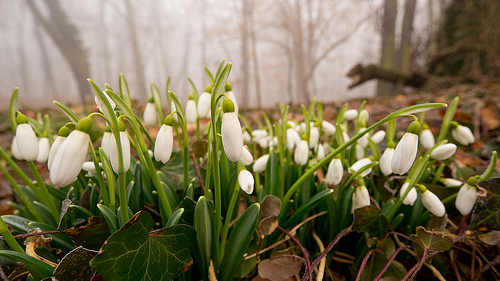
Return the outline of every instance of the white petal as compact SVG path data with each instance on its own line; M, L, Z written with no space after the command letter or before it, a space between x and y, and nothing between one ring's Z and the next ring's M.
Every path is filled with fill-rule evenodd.
M108 158L109 160L111 143L113 136L111 132L104 132L101 141L101 147Z
M120 132L120 140L122 152L123 164L124 172L127 172L130 166L130 142L127 134L126 131L122 131L124 132ZM110 149L110 154L109 156L110 162L114 172L118 174L119 170L118 151L117 144L115 139L114 136L111 140Z
M344 112L343 117L344 120L349 121L354 120L358 115L358 110L354 109L349 109Z
M12 140L11 147L11 152L13 157L18 160L23 160L23 158L21 154L17 145L17 143L16 136L14 136Z
M322 131L326 136L333 135L334 135L336 131L336 126L331 123L327 121L323 120L322 125Z
M29 124L25 123L26 124L18 124L16 131L16 136L17 146L20 153L24 160L29 161L35 161L39 153L38 140L32 128Z
M172 100L170 108L171 112L173 112L177 110L176 107L175 103ZM177 124L179 122L177 113L173 113L175 114L172 114L172 117Z
M341 160L337 158L334 158L330 163L327 172L325 176L325 180L328 185L338 185L342 180L343 174L344 172Z
M386 136L386 132L382 130L381 130L379 131L378 131L374 134L371 136L371 140L376 144L380 144L384 140Z
M370 196L366 186L362 185L364 186L358 186L352 196L352 208L351 212L354 212L354 210L362 207L370 205Z
M361 159L365 157L365 150L363 146L361 144L357 143L355 146L355 155L357 160Z
M386 148L380 158L380 161L379 166L382 173L383 174L386 176L392 174L392 170L391 165L395 149L393 148Z
M368 134L363 135L360 139L358 139L357 143L361 145L363 148L367 146L369 142L368 139ZM365 127L361 127L358 133L360 133L366 130L366 128Z
M260 173L264 171L266 169L267 163L269 159L269 154L265 154L257 159L254 163L253 166L253 172L256 173Z
M418 136L415 134L406 132L403 136L399 143L397 144L391 164L391 166L393 173L401 175L405 174L412 166L414 161L417 154L418 146Z
M57 136L50 149L48 158L47 165L48 169L50 170L56 153L60 146L66 139L66 137L58 136Z
M349 169L350 173L353 174L358 171L362 168L372 163L373 161L368 158L362 158L354 163ZM362 173L361 174L362 178L363 177L369 174L372 170L372 168L370 168L368 169Z
M431 131L430 129L425 129L421 131L420 136L420 142L423 148L427 149L428 150L430 149L435 145L435 141L434 136Z
M445 212L445 208L443 204L439 198L433 193L428 190L426 190L422 195L422 202L425 208L431 212L434 216L440 217L444 216Z
M40 163L44 163L47 162L50 149L50 145L49 140L47 137L41 137L38 143L39 149L38 157L37 155L36 161Z
M239 160L239 162L243 164L244 165L250 165L253 161L253 157L249 150L244 146L243 147L242 154Z
M451 178L444 178L440 180L442 181L442 183L447 187L452 187L461 186L463 184L462 181Z
M50 177L52 184L60 186L66 186L72 183L76 178L81 170L82 165L87 155L88 147L90 138L88 134L74 129L69 135L63 143L59 147L57 150L52 163L52 167L50 171Z
M456 152L457 148L458 147L454 144L450 143L445 143L447 144L440 145L437 147L430 153L430 157L437 160L442 160L450 158Z
M154 103L147 102L143 115L143 119L145 124L151 126L155 125L157 121L156 106Z
M197 108L198 110L198 115L202 118L208 117L209 118L208 114L210 110L211 98L211 94L206 92L203 92L200 96L198 100Z
M324 146L322 145L324 144L319 144L317 147L316 158L317 160L321 160L324 159L326 155Z
M299 142L300 144L300 140L301 140L299 135L294 129L290 128L286 130L286 145L289 150L292 151Z
M406 205L408 205L413 206L414 202L415 202L418 196L418 194L414 187L412 187L412 188L409 192L405 198L402 203ZM408 188L409 184L409 182L405 182L402 186L400 190L400 197L402 197Z
M460 213L464 216L468 215L472 210L475 204L477 197L477 192L476 187L468 185L469 184L464 184L460 189L457 195L455 203L456 208L460 211Z
M170 158L172 153L173 145L173 132L172 127L164 124L161 127L156 137L154 150L154 154L156 161L160 161L164 164L166 164Z
M258 140L268 136L268 135L267 131L261 129L257 129L252 131L252 137L254 141L258 141Z
M241 156L243 148L243 137L240 123L238 118L235 112L229 112L223 114L221 129L222 141L225 153L229 160L233 162L237 162Z
M186 121L189 123L195 123L197 119L197 109L196 104L194 100L188 100L186 106L185 113L186 117Z
M309 156L309 146L307 141L303 140L302 140L297 147L294 154L294 161L298 164L302 166L303 166L307 163Z
M95 165L93 161L87 161L82 164L82 169L88 172L88 176L95 176L96 174L96 169Z
M319 128L317 127L311 127L310 129L309 146L310 149L314 148L318 143L320 136Z
M238 176L238 182L240 186L241 189L248 194L250 194L253 192L254 186L254 180L253 176L249 171L245 170L241 170Z
M462 125L458 125L455 129L452 130L452 134L453 138L463 145L466 146L475 142L475 138L471 130L467 127Z

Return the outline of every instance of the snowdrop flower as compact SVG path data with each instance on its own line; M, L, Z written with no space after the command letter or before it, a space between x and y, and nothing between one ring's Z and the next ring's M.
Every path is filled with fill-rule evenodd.
M173 147L173 131L172 126L174 121L172 115L168 115L164 120L163 124L157 134L155 142L154 150L154 154L155 160L164 164L168 162L171 156Z
M425 126L424 124L424 129L421 131L420 136L420 142L423 148L430 150L435 145L435 141L434 136L431 131L426 124Z
M394 148L394 144L392 141L392 148L389 144L388 146L384 151L381 156L379 160L379 166L381 171L383 175L387 176L391 174L392 174L392 169L391 165L395 149Z
M94 99L98 108L101 113L106 114L107 110L105 105L103 101L101 101L97 94ZM115 102L111 99L105 91L103 91L103 93L106 98L109 102L111 106L111 107L113 110L116 106Z
M210 113L211 99L212 85L208 85L200 96L198 100L197 108L199 117L201 118L205 118L206 117L210 118L209 111Z
M186 122L189 123L195 123L198 117L197 110L196 102L194 101L194 97L192 92L189 96L189 98L186 105L185 112Z
M62 143L66 140L68 135L69 135L69 129L65 126L64 126L59 129L58 134L50 149L47 162L47 166L49 170L51 169L54 158L56 154Z
M17 145L17 140L15 135L12 140L11 147L11 152L13 157L18 160L23 160L22 156Z
M40 163L44 163L47 162L50 149L50 143L48 138L46 135L41 137L38 142L39 151L36 161Z
M254 163L253 166L253 172L256 173L260 173L264 171L265 171L269 158L269 154L265 154L257 159Z
M382 130L381 130L379 131L378 131L374 134L371 136L371 140L376 144L380 144L385 138L386 136L386 132Z
M263 148L268 148L271 141L271 137L269 136L264 137L259 139L256 139L257 144Z
M325 180L328 185L338 185L342 180L343 175L344 171L341 160L339 158L335 158L330 162L325 178Z
M246 129L243 133L243 139L245 143L250 143L252 138L250 134Z
M418 134L420 129L420 125L418 121L413 121L409 126L407 132L405 133L396 147L391 164L391 166L393 173L401 175L405 174L412 166L414 161L417 154L418 146Z
M348 109L350 110L346 110L343 115L343 119L346 121L350 121L356 119L358 115L358 110L354 109Z
M307 163L309 156L309 146L307 141L305 140L301 140L301 141L298 145L294 153L294 161L298 164L302 166L303 166Z
M26 116L19 112L18 111L17 120L18 125L16 129L16 137L17 147L23 159L27 161L35 161L38 156L39 152L38 140L32 128L29 124Z
M81 170L87 154L90 138L89 133L92 127L93 122L88 116L79 120L74 131L70 133L65 141L60 145L55 154L50 173L50 180L55 185L61 186L66 186L72 183L77 177Z
M457 195L455 203L457 210L464 216L468 215L472 210L475 204L477 197L477 192L475 187L477 180L474 178L470 178L466 183L462 185Z
M365 109L363 109L359 112L358 121L362 126L366 127L366 123L367 124L369 118L369 114L367 110Z
M239 160L238 161L244 165L250 165L253 161L253 157L249 150L248 151L247 147L243 146L242 154Z
M156 110L156 106L154 102L154 98L152 97L151 97L145 107L143 115L143 119L145 124L149 126L152 126L156 124L157 118Z
M425 186L421 185L417 185L418 188L421 193L422 198L422 202L425 208L434 215L438 217L443 217L446 211L444 205L441 201L435 194L428 190Z
M124 173L128 171L130 167L130 140L129 140L125 125L121 120L118 120L119 133L120 139L120 143L122 151L122 157ZM112 167L115 173L119 174L119 170L118 149L116 139L113 137L110 144L110 152L109 159Z
M245 170L241 170L238 175L238 182L240 186L241 189L248 194L250 194L253 192L254 188L254 180L253 176L249 171Z
M317 145L320 138L320 134L319 129L318 127L310 127L309 142L309 148L311 149L315 147Z
M450 143L448 143L440 145L432 150L430 154L430 157L437 160L444 160L450 158L456 152L457 148L458 147L454 144Z
M291 151L300 143L301 139L297 131L290 127L290 128L287 129L286 134L286 145L289 151Z
M361 144L357 143L355 146L355 155L357 160L358 160L365 157L365 149Z
M239 110L239 108L237 100L232 90L232 88L228 81L227 83L226 81L225 89L225 93L228 99L229 98L233 102L235 109L234 113L235 112L238 116Z
M331 123L327 121L323 120L322 123L322 130L323 134L327 136L334 135L336 131L336 126Z
M323 145L324 144L320 144L317 146L316 153L316 159L320 161L325 158L326 154L325 149Z
M447 187L453 187L460 186L462 185L462 181L451 178L444 178L440 179L441 182L442 183Z
M360 137L357 141L357 143L361 145L363 148L367 147L368 143L369 143L368 138L368 134L363 135L361 138ZM366 130L366 128L365 127L361 127L358 132L359 133L360 133Z
M257 129L252 131L252 137L254 141L257 141L263 138L268 136L267 131L261 129Z
M461 125L456 122L452 122L452 134L453 138L461 144L465 146L466 146L475 142L475 138L473 133L472 132L468 127Z
M82 163L82 169L88 172L88 176L92 177L96 176L96 168L94 162L90 161L89 161Z
M364 167L374 162L369 158L362 158L357 161L349 168L349 172L352 174L356 173L358 171ZM371 167L360 174L361 177L365 177L366 176L373 171Z
M414 187L413 186L407 195L404 199L402 203L406 205L408 205L413 206L413 205L416 200L418 196L418 194ZM401 186L400 193L400 197L404 197L403 196L406 192L409 186L409 182L408 181L404 181L406 182Z
M113 136L111 130L109 126L107 126L106 125L105 130L101 139L101 147L104 152L108 158L109 160L111 143Z
M237 162L241 156L243 148L243 138L241 126L238 117L235 112L235 108L233 102L229 99L225 99L223 105L223 110L224 112L222 120L221 131L223 147L226 154L229 160L233 162Z
M365 185L361 185L357 187L352 195L352 208L351 212L353 213L355 209L362 208L362 207L370 205L370 196L368 191Z

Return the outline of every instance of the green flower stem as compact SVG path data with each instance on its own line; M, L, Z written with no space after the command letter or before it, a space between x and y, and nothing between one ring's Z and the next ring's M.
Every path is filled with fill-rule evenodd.
M146 128L145 127L142 123L137 116L135 116L136 124L138 124L142 133L146 135L146 137L148 140L152 148L153 146L154 148L154 143L155 143L153 139Z
M446 166L443 162L437 169L435 173L435 177L433 179L431 183L433 184L437 184L441 178L441 176Z
M132 104L129 89L128 84L123 73L120 73L119 76L119 87L120 95L124 100L129 108L132 108ZM123 94L122 83L125 85L126 95Z
M49 209L52 215L56 222L58 222L60 218L59 210L58 210L52 197L48 191L47 187L46 187L44 182L38 171L34 162L32 161L25 161L29 164L30 169L34 176L42 194L42 197L38 197Z
M493 151L492 156L490 160L490 163L484 172L480 176L478 180L479 182L487 180L492 174L495 169L497 161L497 151Z
M36 220L40 222L44 222L43 218L41 216L36 210L32 204L32 202L28 200L28 199L24 193L20 188L8 171L7 171L3 165L0 165L0 169L3 173L9 182L10 184L14 189L16 193L19 197L24 206L26 206L26 207L30 213L34 216Z
M13 236L10 232L7 226L3 220L1 216L0 217L0 233L9 246L11 248L16 251L20 253L25 254L25 252L18 242L17 242Z
M168 91L166 96L170 96L172 102L174 102L176 106L176 109L179 122L179 126L181 127L183 142L184 171L184 191L187 187L189 182L189 145L187 127L187 123L185 117L185 113L179 101L174 93L170 91ZM178 142L178 143L180 147L180 142Z
M157 120L160 127L162 126L163 122L163 117L162 102L159 90L157 86L154 82L151 82L150 85L150 90L152 95L154 99L154 102L156 106L157 116Z
M99 147L99 153L103 165L103 169L107 178L108 182L109 203L109 207L112 211L116 209L116 202L115 185L114 174L113 174L111 165L107 156L101 147L100 149Z
M438 142L444 140L449 130L451 123L453 119L458 106L459 98L457 95L452 101L447 109L442 121L441 129L438 135L437 140Z
M0 146L0 157L2 157L7 163L7 165L11 167L15 173L19 176L24 183L31 188L37 197L40 197L40 192L36 187L31 180L19 167L5 152Z
M285 195L282 200L282 210L285 210L287 204L293 195L307 178L311 175L317 170L328 163L337 155L353 144L364 135L370 132L379 126L391 120L403 115L439 108L446 107L446 104L440 103L426 103L428 104L423 104L411 106L397 111L389 115L378 122L374 124L362 132L359 133L354 136L348 141L343 144L329 154L322 160L320 161L312 167L297 180L290 188Z

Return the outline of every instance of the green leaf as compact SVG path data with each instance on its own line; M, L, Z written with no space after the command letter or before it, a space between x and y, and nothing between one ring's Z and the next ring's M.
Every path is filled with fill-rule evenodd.
M270 194L281 198L284 195L282 194L283 190L280 190L280 186L281 170L282 172L279 162L279 157L275 150L271 149L265 172L265 186L264 190L266 191L266 195Z
M442 124L440 132L437 138L437 142L444 140L449 130L450 125L453 119L458 106L459 101L459 97L457 95L450 104L442 120Z
M92 269L89 263L92 258L96 256L98 252L92 250L86 249L80 246L70 252L60 261L55 270L53 276L59 281L89 281L92 276Z
M416 230L416 234L412 234L411 236L415 241L419 242L423 248L414 243L413 247L414 247L417 253L421 258L424 249L428 252L431 251L436 251L440 252L450 250L454 242L453 235L451 234L439 231L432 231L428 230L421 226L418 226Z
M9 107L9 118L11 126L12 131L13 129L14 134L16 133L17 123L16 119L16 115L18 108L18 87L14 88L13 92L11 96Z
M374 206L366 206L354 210L354 222L352 228L352 230L360 232L365 232L368 238L372 238L376 237L382 239L392 230L391 226L387 218L382 214L381 210Z
M113 233L117 231L117 215L109 208L101 204L98 204L97 206L103 215L105 219L108 224L111 233Z
M68 229L64 231L64 234L70 237L73 241L76 246L82 246L89 249L96 250L100 249L103 244L109 236L111 234L107 223L105 219L101 217L97 217L93 216L88 219L88 223L84 226L79 227L75 229L74 227Z
M185 209L181 208L175 211L169 219L166 225L166 227L170 227L176 225L179 221L181 217L184 212L184 210Z
M197 240L199 247L200 251L201 265L201 270L205 272L209 265L209 262L212 257L213 238L214 220L214 212L208 201L205 197L201 196L198 201L195 208L194 219L194 227L197 233Z
M222 267L219 272L219 281L227 281L232 280L235 273L239 267L249 246L257 225L258 218L260 210L260 206L258 203L254 203L244 212L238 220L230 235L222 263L221 262Z
M486 194L484 197L480 197L480 200L472 214L471 229L477 229L481 227L485 227L489 230L500 230L500 178L492 178L492 179L478 183L478 186L486 190Z
M71 205L70 204L69 209L73 209L78 213L82 215L83 215L84 219L87 219L95 215L93 214L89 211L83 207L78 205Z
M0 250L0 257L4 257L12 259L20 262L24 264L31 274L35 280L41 280L48 277L52 276L53 270L54 272L54 267L49 265L42 261L28 255L19 253L14 251L6 250Z
M54 104L60 108L63 112L71 121L72 122L76 124L79 120L79 117L70 109L65 105L58 101L53 101Z
M151 231L155 223L148 212L138 212L119 230L110 236L99 252L97 256L90 261L91 266L97 270L100 275L108 281L119 280L172 280L188 268L191 260L191 251L194 244L195 234L195 230L188 226L182 225L178 225L168 228Z
M210 83L214 83L214 78L210 71L209 70L205 65L204 68L204 69L208 79L210 80Z
M177 191L184 190L184 159L179 152L173 152L170 159L167 163L159 169L164 173L166 177L161 177L161 180L166 183L170 186ZM189 161L189 179L195 178L195 187L199 186L199 182L196 170L192 161ZM204 174L202 172L202 178L204 178ZM200 172L202 171L200 168Z
M288 220L284 223L283 228L287 228L294 225L304 218L302 217L307 214L309 212L325 198L330 195L330 197L334 189L328 189L320 192L313 196L298 209L295 212Z

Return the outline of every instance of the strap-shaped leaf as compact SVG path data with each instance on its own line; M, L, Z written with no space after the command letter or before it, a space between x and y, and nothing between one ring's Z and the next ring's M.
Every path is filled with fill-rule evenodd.
M109 208L101 204L98 204L97 206L102 213L108 225L111 232L112 233L116 232L117 230L117 217L115 213Z
M328 189L322 191L318 193L312 197L304 204L287 220L283 226L285 228L287 228L294 225L300 221L301 219L302 221L303 216L309 212L317 205L327 196L332 194L333 190L334 189Z
M42 261L28 255L8 250L0 250L0 257L4 257L18 261L24 264L35 280L41 280L48 277L52 276L53 270L54 272L54 267Z

